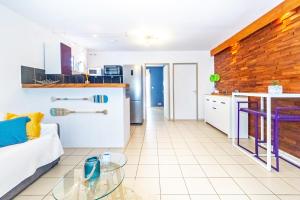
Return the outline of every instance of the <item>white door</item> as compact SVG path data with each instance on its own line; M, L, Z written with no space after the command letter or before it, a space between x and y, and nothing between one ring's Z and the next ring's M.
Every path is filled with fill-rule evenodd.
M173 65L174 75L174 111L174 119L185 120L197 120L197 64L175 64Z

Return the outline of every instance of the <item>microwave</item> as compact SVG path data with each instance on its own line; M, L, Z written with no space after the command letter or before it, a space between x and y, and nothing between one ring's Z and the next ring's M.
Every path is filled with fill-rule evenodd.
M118 65L104 65L104 75L107 76L122 76L123 74L122 66Z
M89 75L92 76L101 76L102 74L102 69L100 68L89 68L88 71Z

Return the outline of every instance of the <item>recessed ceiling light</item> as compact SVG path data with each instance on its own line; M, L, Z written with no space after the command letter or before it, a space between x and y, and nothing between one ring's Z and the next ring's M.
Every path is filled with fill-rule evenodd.
M159 31L156 29L151 30L149 29L137 29L139 30L135 30L128 33L128 36L136 43L140 45L147 46L158 45L162 45L170 40L170 34L169 34L165 31Z
M92 37L97 38L100 36L97 34L93 34Z

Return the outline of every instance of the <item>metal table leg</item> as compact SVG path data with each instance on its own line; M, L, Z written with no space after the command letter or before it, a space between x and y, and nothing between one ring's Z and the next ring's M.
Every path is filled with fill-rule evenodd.
M261 132L260 139L262 141L264 141L264 118L262 115L260 118L260 126L261 124L260 129L260 134ZM260 110L264 110L264 97L261 97L260 100Z
M267 120L267 142L266 140L267 144L267 170L270 171L272 170L272 158L271 153L272 149L271 140L271 129L272 125L271 122L272 124L271 115L271 107L272 109L271 102L271 97L268 96L267 99L267 118L266 116Z

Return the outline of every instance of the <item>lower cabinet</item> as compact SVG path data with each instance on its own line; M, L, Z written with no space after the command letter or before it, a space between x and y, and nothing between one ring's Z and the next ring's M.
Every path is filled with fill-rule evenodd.
M231 97L224 96L210 95L206 95L205 98L205 121L223 132L227 134L230 134L230 129L231 123L230 117L231 119Z
M237 123L232 123L232 100L231 96L211 95L205 95L204 110L204 119L206 123L208 123L226 134L230 137L232 131L232 127L237 129ZM241 121L240 126L241 138L247 138L248 136L248 115L244 113L241 113L241 116L240 121ZM242 97L244 98L238 99L238 101L247 101L247 98ZM237 113L237 105L234 111L235 112ZM242 106L247 106L247 104L246 104Z

